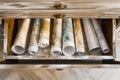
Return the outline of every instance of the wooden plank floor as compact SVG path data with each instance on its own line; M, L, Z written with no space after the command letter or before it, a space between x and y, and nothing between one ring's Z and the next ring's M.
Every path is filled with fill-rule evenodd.
M57 70L53 69L8 69L0 70L0 80L99 80L97 79L102 80L118 80L120 75L120 69L76 69L74 68L72 69Z

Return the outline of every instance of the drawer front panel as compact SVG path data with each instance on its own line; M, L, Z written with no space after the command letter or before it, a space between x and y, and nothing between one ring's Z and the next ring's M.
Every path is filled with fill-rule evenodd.
M34 16L41 17L53 17L54 14L58 13L65 14L67 18L68 17L85 17L89 18L88 17L94 18L98 17L96 18L119 18L120 10L120 2L118 2L114 1L114 2L111 1L107 2L109 1L101 2L103 1L98 1L94 0L93 2L91 1L81 1L77 0L75 1L71 1L67 0L69 1L50 1L46 2L48 1L39 2L41 1L37 2L10 2L12 1L6 2L0 2L0 17L14 17L18 18L25 17L36 17ZM55 9L54 6L58 4L63 4L67 6L63 11L63 9L61 10Z

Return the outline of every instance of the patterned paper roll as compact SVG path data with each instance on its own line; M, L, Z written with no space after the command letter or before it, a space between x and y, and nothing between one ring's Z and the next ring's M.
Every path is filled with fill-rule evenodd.
M62 19L60 18L54 20L54 25L52 38L52 42L51 53L53 56L57 56L62 54L61 47L62 33Z
M75 53L75 49L74 40L73 32L72 19L70 18L66 18L65 20L64 18L63 27L63 54L66 56L71 56Z
M101 51L101 48L97 39L97 37L93 26L91 21L88 19L83 19L83 24L85 33L88 46L89 50L89 52L96 54Z
M38 51L38 38L40 25L40 19L35 19L34 22L31 36L30 40L29 49L28 47L28 52L32 55L36 55Z
M14 43L12 47L12 51L16 54L23 54L25 51L26 43L28 31L29 29L30 19L24 19L22 23L23 24L21 24L16 37Z
M110 50L107 43L103 33L99 24L97 20L96 19L92 19L92 21L95 31L97 35L97 37L101 47L103 53L108 53Z
M43 19L40 31L40 34L38 46L41 48L44 48L49 46L49 42L50 32L50 19L48 18L44 18L46 19Z
M83 39L83 35L81 22L79 18L75 19L74 20L74 27L75 39L76 53L80 55L83 55L85 51Z

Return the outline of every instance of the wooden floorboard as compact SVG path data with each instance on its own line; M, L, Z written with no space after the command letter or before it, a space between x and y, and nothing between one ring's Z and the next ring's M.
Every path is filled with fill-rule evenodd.
M8 69L0 70L0 80L99 80L97 79L102 80L115 80L119 79L120 71L120 69L78 69L72 68L74 69L65 69L61 70L51 69Z

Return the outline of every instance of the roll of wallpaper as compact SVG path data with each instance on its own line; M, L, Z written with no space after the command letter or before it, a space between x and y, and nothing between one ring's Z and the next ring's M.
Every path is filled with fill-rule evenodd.
M83 19L83 24L85 33L88 46L90 54L91 53L95 53L93 54L97 53L96 54L101 51L101 48L98 41L94 28L91 21L89 20L91 19Z
M52 40L51 53L53 56L57 56L62 54L61 46L62 34L62 19L60 18L56 18L58 19L54 19L54 26L53 31Z
M72 56L75 52L75 46L74 41L73 30L72 19L70 18L65 18L63 22L63 54L66 56Z
M97 37L101 47L103 53L108 53L110 50L107 43L101 28L97 20L96 19L92 19L92 21L95 31L97 35Z
M36 55L38 52L38 41L39 33L40 23L40 19L35 19L34 22L31 36L29 45L28 52L32 55Z
M30 23L30 19L23 19L22 23L21 24L19 30L18 28L18 32L15 39L14 43L12 47L12 51L16 54L23 54L25 51L26 44L27 36L29 28Z
M38 46L41 48L45 48L49 46L49 42L50 32L50 18L46 18L42 20L42 26L41 24L40 34Z
M83 33L82 28L81 21L78 17L77 19L73 19L74 25L74 31L75 35L74 33L75 37L75 40L76 52L78 55L83 55L85 52L84 42L83 37Z

